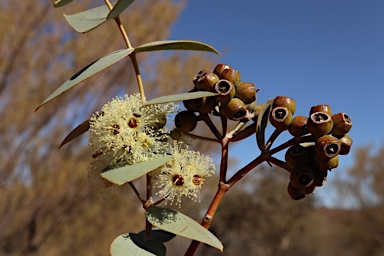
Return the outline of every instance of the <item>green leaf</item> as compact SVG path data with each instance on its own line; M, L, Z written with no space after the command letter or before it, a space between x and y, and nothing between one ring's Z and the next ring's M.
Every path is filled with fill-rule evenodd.
M175 237L175 234L160 229L154 228L151 232L151 237L164 243L169 241ZM137 234L143 237L147 236L146 235L146 230L144 230Z
M34 110L36 111L43 105L47 103L62 94L76 85L94 75L99 72L115 63L128 55L134 50L132 49L123 49L111 53L93 62L79 71L68 80L64 83L56 90L39 106Z
M122 13L134 0L119 0L110 12L107 17L107 20L112 19L113 19Z
M110 169L106 168L106 169L102 171L101 176L105 179L117 185L122 185L128 182L138 178L147 173L159 167L169 161L172 157L172 155L167 155L162 157L161 157L144 162L134 164L121 167L114 169Z
M190 50L203 51L212 52L218 54L220 54L216 49L209 45L200 42L187 40L170 40L168 41L157 41L145 44L135 48L135 52L146 52L150 51L169 50Z
M130 236L132 240L135 244L141 248L142 248L149 252L153 253L158 256L165 256L166 254L166 249L163 243L160 241L154 238L146 238L134 233L129 233Z
M53 4L55 8L61 7L68 4L74 0L56 0Z
M137 245L139 240L141 239L137 237L138 235L135 236L130 233L129 233L118 236L114 241L113 241L110 247L110 250L111 256L125 256L129 255L142 256L153 256L158 254L151 253L146 250L143 248ZM154 251L156 250L151 250Z
M85 33L90 31L94 29L102 24L106 21L107 21L107 17L110 11L108 7L105 5L97 7L78 13L71 15L65 15L64 13L64 16L70 26L75 30L80 33Z
M197 92L192 92L180 94L170 95L159 97L146 102L142 105L150 105L166 103L171 102L175 102L187 100L191 99L195 99L199 98L215 96L219 94L205 91L199 91Z
M269 116L274 98L270 99L265 103L258 116L256 127L256 136L257 144L260 150L264 152L265 146L265 130L269 120Z
M163 207L151 207L146 210L146 217L149 222L155 226L164 230L175 234L181 236L204 243L223 251L223 246L219 239L215 236L209 231L203 227L198 223L189 217L183 214L172 209L167 208Z
M79 125L68 134L60 145L59 148L60 148L72 140L76 138L84 133L89 130L90 127L89 122L90 119L87 119Z

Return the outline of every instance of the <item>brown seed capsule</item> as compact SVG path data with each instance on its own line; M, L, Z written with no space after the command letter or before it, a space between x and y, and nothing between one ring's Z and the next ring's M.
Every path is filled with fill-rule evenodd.
M304 189L309 186L312 185L314 178L314 176L312 171L310 168L303 166L298 166L293 168L290 174L290 182L292 185L293 186L300 189Z
M245 117L247 114L247 110L245 104L241 100L237 98L233 98L230 102L222 107L222 112L227 118L231 120L238 121Z
M329 133L332 129L333 125L333 121L332 119L327 113L323 112L314 112L316 113L311 114L308 120L307 121L307 130L316 138Z
M310 110L309 116L310 115L311 115L316 112L323 112L329 115L330 116L332 116L332 111L329 105L325 104L321 104L321 105L312 106Z
M285 162L292 168L299 166L304 166L310 164L314 161L314 154L315 156L314 149L314 145L305 147L301 145L295 145L293 146L292 146L286 151L285 156Z
M183 101L183 103L186 109L194 112L198 112L203 114L212 112L217 103L214 97L203 97L205 98L201 98L188 100Z
M236 86L241 82L241 78L240 71L232 69L226 69L219 75L218 75L220 79L224 79L229 81Z
M269 119L271 124L277 129L282 131L288 129L288 127L292 121L292 115L290 111L285 107L275 107L270 113Z
M217 75L212 72L208 71L207 71L200 76L195 84L195 88L200 91L212 91L215 84L219 79Z
M299 137L301 136L309 133L307 129L307 122L308 118L304 116L295 116L292 120L291 124L289 125L288 130L291 135L295 137Z
M219 76L225 69L232 69L232 67L228 65L224 64L218 64L214 69L213 73L214 73Z
M215 100L218 102L222 103L223 105L228 103L235 95L236 91L234 86L230 81L223 79L219 79L221 80L217 81L214 87L214 92L219 93L219 95L215 96Z
M245 104L249 104L256 101L256 90L253 83L243 82L242 82L235 87L236 91L235 97L241 99Z
M193 79L193 82L196 87L196 85L198 80L202 77L208 72L210 71L207 70L202 70L198 72Z
M281 107L285 107L290 111L293 116L296 110L296 104L295 100L289 97L283 96L277 96L274 100L272 106L272 108Z
M191 111L181 111L183 112L179 112L175 117L175 125L178 130L182 132L189 132L195 129L198 120L196 115Z
M335 156L335 157L328 159L324 159L319 157L315 158L315 163L319 170L323 172L325 172L329 170L334 169L338 167L339 161L338 155Z
M344 135L349 132L352 127L352 121L349 116L345 113L338 113L333 115L332 114L333 126L331 132L333 135L337 135L339 136Z
M307 196L309 194L313 194L314 191L316 187L313 185L310 186L304 189L304 192Z
M340 151L341 147L341 145L339 141L336 137L329 135L325 135L320 137L315 141L315 149L316 157L318 157L324 159L330 159L338 155Z
M289 182L287 189L289 196L294 200L299 200L305 198L306 195L304 191L305 190L299 189L295 187Z
M310 167L313 172L314 176L314 180L312 184L314 186L318 187L323 186L324 182L325 183L328 172L329 171L324 171L324 172L320 170L315 166L312 166Z
M337 137L340 143L341 147L339 154L342 155L347 155L350 151L353 141L351 137L347 134L343 135L345 136L334 136Z

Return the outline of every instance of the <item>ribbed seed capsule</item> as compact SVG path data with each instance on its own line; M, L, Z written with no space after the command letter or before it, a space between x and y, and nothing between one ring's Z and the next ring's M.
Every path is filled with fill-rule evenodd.
M289 133L293 136L295 137L299 137L303 135L308 134L307 126L307 122L308 118L304 116L297 116L293 117L292 121L288 128Z
M316 138L327 134L332 130L333 126L333 121L332 119L327 113L323 112L316 112L312 114L311 114L307 121L307 128L310 133Z
M314 176L312 171L310 168L303 166L298 166L293 168L290 174L290 182L292 185L293 186L300 189L304 189L309 186L312 185L314 178Z
M182 132L189 132L195 129L198 121L197 116L191 111L181 111L183 112L179 112L175 117L175 125L178 130Z
M315 142L315 149L316 157L318 157L324 159L330 159L338 155L340 151L341 147L339 140L335 137L330 135L326 135L319 137Z
M219 76L225 69L232 69L232 67L226 64L218 64L214 69L213 73L214 73Z
M319 158L315 158L315 163L319 170L323 172L325 172L329 170L334 169L338 167L339 161L338 155L335 156L335 157L328 159Z
M195 85L195 88L200 91L212 91L214 86L219 79L217 75L212 72L208 71L206 71L199 77Z
M223 104L222 110L223 114L229 119L231 120L238 121L245 117L247 114L247 110L245 104L241 100L237 98L233 98L228 104L224 105Z
M353 141L351 137L347 134L343 135L345 136L335 136L339 141L341 146L339 154L342 155L347 155L350 151Z
M349 116L345 113L339 113L332 115L333 125L333 127L331 131L332 134L340 136L340 135L344 135L349 132L352 127L352 121Z
M220 79L224 79L229 81L236 86L241 82L241 78L240 71L232 69L226 69L219 75L218 75Z
M290 197L294 200L299 200L305 198L306 195L304 191L305 190L299 189L295 187L289 182L288 185L287 190Z
M290 111L285 107L275 107L270 113L269 119L271 124L277 129L280 130L286 130L289 128L288 127L292 121L292 115Z
M313 106L311 107L309 115L311 115L316 112L323 112L329 115L330 116L332 116L332 111L329 105L325 104L321 104L319 105Z
M272 106L272 108L281 107L285 107L290 111L293 116L296 110L296 104L295 100L289 97L283 96L277 96L274 100Z
M214 87L214 92L219 93L219 95L215 96L215 100L218 102L222 103L223 105L228 103L234 96L236 92L235 89L234 85L229 81L224 79L219 79L221 80L217 81Z
M253 83L243 82L242 82L235 87L236 91L235 97L241 99L245 104L249 104L256 101L256 90Z

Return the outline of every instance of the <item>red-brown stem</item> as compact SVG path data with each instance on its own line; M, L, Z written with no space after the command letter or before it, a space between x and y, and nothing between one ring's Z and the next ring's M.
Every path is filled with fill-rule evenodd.
M290 172L290 168L286 163L286 162L280 160L274 157L270 156L271 157L268 157L267 161L289 172Z
M276 129L274 131L268 140L265 146L265 147L268 151L271 147L273 143L276 139L283 131L284 130Z
M131 187L134 192L138 198L143 204L143 206L146 201L146 200L143 199L137 189L132 182L128 182L128 183Z
M222 136L224 137L228 132L228 120L225 116L221 115L220 116L220 117L222 125Z
M210 226L212 222L212 220L217 209L224 196L225 192L228 191L229 187L225 184L224 183L220 183L218 187L218 190L212 202L205 215L201 224L204 228L208 229ZM192 241L188 249L185 254L185 256L193 256L196 251L200 243L199 241Z
M207 125L211 131L215 136L218 140L222 140L222 136L223 137L217 129L208 115L209 114L205 114L201 116L202 119Z
M222 151L221 155L220 172L220 182L225 183L226 181L226 177L228 165L228 156L229 142L230 142L229 138L225 136L222 141Z

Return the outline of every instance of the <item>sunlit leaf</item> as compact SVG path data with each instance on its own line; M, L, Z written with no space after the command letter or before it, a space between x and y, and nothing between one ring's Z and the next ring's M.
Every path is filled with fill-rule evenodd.
M144 105L163 104L161 103L176 102L181 101L206 97L215 96L219 94L205 91L199 91L197 92L192 92L180 94L170 95L159 97L148 101L144 103Z
M151 171L159 167L164 164L171 159L172 155L168 155L143 162L125 166L114 169L107 169L102 171L101 176L105 179L117 185L122 185L130 181L134 180Z
M171 233L161 229L154 228L151 232L151 237L164 243L169 241L175 237L175 234ZM144 230L137 234L143 237L147 236L146 235L146 230Z
M198 223L189 217L175 210L163 207L151 207L146 210L146 217L149 222L155 226L164 230L175 234L181 236L207 244L220 250L221 251L223 250L223 246L219 239L215 236L209 231L203 227Z
M127 233L119 236L113 241L110 247L110 250L111 256L125 256L129 255L142 256L152 256L156 255L155 253L151 253L144 249L140 247L135 243L131 237L131 234ZM137 238L134 240L138 240Z
M260 150L264 152L265 142L265 130L269 120L269 116L274 98L270 99L265 103L258 116L256 128L256 136L257 144Z
M47 103L62 94L76 85L94 75L99 72L115 63L128 55L134 50L132 49L122 49L109 54L93 62L79 71L57 89L39 106L34 110L36 111L43 105Z
M78 32L81 33L85 33L90 31L104 23L106 20L107 22L107 17L110 11L108 7L105 5L97 7L78 13L71 15L65 15L64 13L64 16L70 26Z
M89 119L87 119L79 125L68 134L60 145L59 148L60 148L72 140L76 138L84 133L89 130L90 125L89 124Z
M128 7L134 0L119 0L110 12L107 17L107 20L112 19L116 17Z
M69 3L73 1L74 0L56 0L53 4L55 8L61 7L68 4Z
M150 51L169 50L190 50L203 51L212 52L218 54L220 54L216 49L209 45L200 42L187 40L170 40L168 41L157 41L145 44L135 48L135 52L146 52Z

